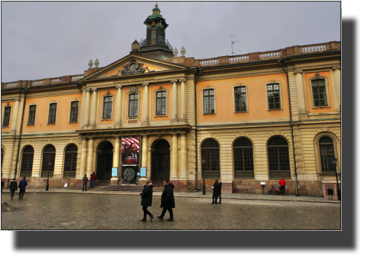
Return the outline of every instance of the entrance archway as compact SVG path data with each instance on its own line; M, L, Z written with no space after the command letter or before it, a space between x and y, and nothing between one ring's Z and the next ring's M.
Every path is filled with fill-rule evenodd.
M113 163L113 146L110 142L104 141L99 144L97 148L97 176L96 178L100 180L110 180L111 178L111 174Z
M154 142L154 149L152 155L152 172L151 176L152 180L159 181L168 180L170 177L170 146L168 142L164 139L161 139Z

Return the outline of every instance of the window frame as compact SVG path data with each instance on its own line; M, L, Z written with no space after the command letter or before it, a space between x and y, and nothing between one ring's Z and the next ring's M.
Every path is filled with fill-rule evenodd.
M12 106L10 105L5 105L3 108L3 114L2 119L3 117L2 126L3 127L10 127L11 116L12 112ZM5 119L6 108L7 109L9 109L9 115L7 123L7 125L4 125Z
M316 173L321 176L334 176L335 172L334 171L324 172L322 168L321 155L320 146L320 142L321 138L325 137L329 137L332 140L333 144L334 155L337 159L338 160L337 165L337 174L340 175L341 173L341 159L340 142L339 142L337 137L334 133L325 131L317 134L314 139L313 144L314 144L315 152Z
M233 105L233 109L234 113L247 113L249 109L248 94L248 86L244 84L240 83L238 83L238 84L232 87ZM236 108L236 101L235 94L236 96L237 92L235 92L236 88L239 88L237 87L244 87L245 89L245 104L246 110L237 111Z
M206 179L219 179L221 174L220 149L220 145L218 141L216 139L212 138L208 138L204 140L203 140L200 147L201 148L200 155L201 158L199 162L200 162L201 172L201 178L203 178L203 174ZM218 151L218 170L211 170L203 169L203 165L201 161L204 156L203 151L205 151L209 152L209 159L206 159L205 167L206 166L208 166L212 168L213 162L212 155L213 155L211 151ZM219 147L203 147L204 143L208 141L208 140L212 140L216 142L218 146Z
M202 114L205 115L216 115L216 91L214 87L207 86L207 87L202 89L201 91L202 95ZM208 97L213 97L213 104L214 112L205 113L205 98L210 98ZM204 93L207 90L213 90L213 95L205 96Z
M79 112L80 102L79 100L74 100L70 102L70 107L69 118L69 122L67 123L79 123L79 114L80 116ZM77 102L77 121L72 121L72 104L75 103Z
M52 144L48 144L43 148L42 153L41 171L40 177L43 178L47 178L48 173L52 179L54 174L54 170L56 162L56 147ZM43 170L43 168L45 161L45 154L51 154L53 154L48 152L46 153L45 152L45 151L48 146L50 146L54 147L55 151L54 152L53 165L51 165L51 169L49 174L48 172L48 168L47 170ZM51 175L51 171L52 173L52 178Z
M22 156L20 168L20 177L26 176L24 177L30 177L32 175L33 165L34 164L33 162L35 153L35 149L29 144L30 145L25 145L22 150ZM24 163L25 159L25 154L27 155L32 155L31 162L31 170L29 171L24 171L23 168ZM27 152L25 153L25 149L30 146L33 150L33 152Z
M127 118L130 119L135 119L139 118L140 100L140 92L135 91L133 92L129 92L128 95L127 100L128 98L128 107ZM131 101L137 101L137 111L135 115L131 115L130 110L131 112ZM137 100L131 98L132 95L137 95Z
M49 110L47 120L47 125L56 125L57 117L58 103L56 102L52 102L50 103L49 104ZM56 105L55 112L55 119L53 123L51 121L50 123L51 109L51 105L54 105L52 104Z
M69 143L66 147L64 151L64 159L63 176L65 178L74 178L76 177L77 169L77 162L78 148L77 144L73 143ZM74 153L75 152L75 164L74 171L67 171L66 168L67 154L73 155ZM72 145L76 146L76 151L67 151L68 147L70 146ZM72 161L70 167L71 169L72 167Z
M114 104L114 94L111 94L108 90L107 93L102 95L102 101L101 116L101 120L113 120ZM107 97L111 97L111 113L110 118L106 118L104 117L105 113L105 98Z
M234 178L237 179L245 179L254 178L254 152L253 147L254 147L252 142L248 137L242 136L241 137L237 137L234 141L232 145L233 157L233 164ZM243 151L251 149L251 161L252 165L251 170L245 170L245 155ZM236 150L241 150L242 160L242 170L236 170L236 166L235 161L236 153L235 155ZM240 140L245 139L249 141L251 144L251 146L239 146L235 147L236 142Z
M37 109L37 105L33 103L34 104L30 104L28 107L28 115L27 122L26 126L35 126L36 117ZM33 124L29 124L30 120L30 107L32 107L35 106L35 109L33 122L34 122Z
M265 83L265 89L266 99L267 111L279 111L283 110L282 95L281 86L281 82L276 82L270 81L272 82ZM272 108L274 109L270 109L269 102L268 89L268 85L275 85L273 84L278 84L279 86L279 100L280 108L278 109Z
M290 151L290 147L288 139L283 136L279 135L275 135L271 137L270 137L267 142L267 147L268 167L268 173L270 180L274 180L279 179L283 177L286 179L291 179L291 169L292 171L291 162ZM278 168L280 168L281 164L280 149L286 149L288 159L287 163L289 167L288 170L280 170L282 169L276 170L271 170L271 160L269 148L276 148L278 149L277 153L278 155L277 159L278 163ZM277 138L278 137L283 139L286 141L287 145L269 145L270 141L275 138Z
M309 84L311 97L311 101L312 109L323 108L329 108L331 107L329 93L329 87L328 78L323 76L320 76L318 72L315 76L309 79ZM325 86L325 91L326 101L327 105L320 106L316 106L315 104L314 97L312 81L316 81L317 80L324 80Z
M169 103L168 99L169 93L168 89L166 89L162 87L158 88L160 89L154 90L154 117L167 117L168 115L168 107ZM160 92L165 92L166 94L165 99L166 97L166 114L157 114L157 93L159 93Z

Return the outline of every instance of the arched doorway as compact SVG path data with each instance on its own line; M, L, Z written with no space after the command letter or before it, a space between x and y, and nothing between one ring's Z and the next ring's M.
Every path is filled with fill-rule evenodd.
M164 180L168 180L170 177L170 147L169 143L165 140L163 139L159 139L161 140L156 141L152 155L152 172L151 176L152 180L160 181Z
M111 178L111 174L113 163L113 146L110 142L104 141L99 144L97 148L97 179L102 180L110 180Z

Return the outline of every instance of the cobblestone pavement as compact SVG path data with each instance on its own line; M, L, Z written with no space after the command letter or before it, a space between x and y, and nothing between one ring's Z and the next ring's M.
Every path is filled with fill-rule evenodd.
M140 222L143 214L140 203L141 199L138 194L111 193L79 192L58 191L49 193L28 190L23 200L18 200L18 192L11 202L9 192L4 192L1 200L19 208L11 212L2 212L2 230L88 230L92 229L97 230L293 230L341 230L340 216L341 210L340 203L320 198L316 198L289 196L283 197L265 195L223 194L222 204L211 205L211 193L205 196L195 193L175 193L174 222L168 222L168 211L162 222L156 218L151 222L149 216L147 222ZM153 206L148 209L156 216L161 214L160 201L160 193L155 193L153 197Z

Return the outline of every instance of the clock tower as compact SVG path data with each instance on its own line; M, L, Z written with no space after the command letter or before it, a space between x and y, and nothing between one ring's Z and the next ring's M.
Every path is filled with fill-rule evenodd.
M166 29L168 25L163 17L160 13L157 2L153 10L153 14L147 17L147 19L143 22L146 26L146 39L142 41L140 49L140 55L143 56L160 60L172 58L173 56L173 50L171 46L166 38Z

